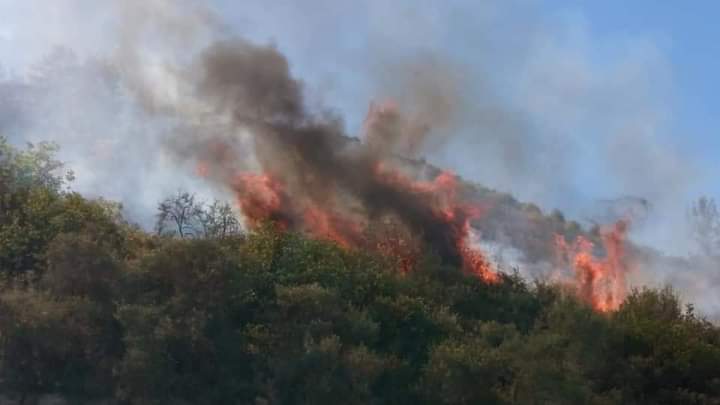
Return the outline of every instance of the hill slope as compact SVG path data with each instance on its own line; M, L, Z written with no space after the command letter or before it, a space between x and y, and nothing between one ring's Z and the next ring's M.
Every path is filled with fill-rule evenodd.
M643 404L718 403L720 399L720 330L681 305L671 290L633 291L617 311L601 313L559 286L528 283L517 275L503 275L491 283L443 262L426 247L410 272L400 272L394 256L356 250L263 225L250 234L218 233L187 239L150 235L123 222L116 205L63 191L62 179L51 174L58 168L47 146L20 152L0 143L0 269L4 279L0 293L0 390L22 402L43 394L59 394L70 403L111 398L118 403L156 404L175 403L219 404L372 403L517 404L542 403ZM538 224L560 224L561 220L539 216Z

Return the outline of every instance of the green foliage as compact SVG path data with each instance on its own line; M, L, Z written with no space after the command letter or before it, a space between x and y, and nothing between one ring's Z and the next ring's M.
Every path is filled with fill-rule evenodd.
M0 381L4 392L29 393L57 392L72 396L76 395L85 397L104 396L112 393L112 368L118 360L121 349L118 338L120 331L115 327L112 315L86 298L72 297L56 298L44 292L31 290L27 291L10 290L0 294L0 328L2 332L2 340L0 368Z
M623 371L629 384L624 387L624 392L635 400L668 403L715 403L720 396L720 332L717 327L696 316L690 306L683 311L677 296L668 288L661 290L637 290L632 293L614 317L619 339L618 347L622 349L620 354L626 363Z
M270 224L240 236L227 206L216 204L194 212L193 232L178 231L175 237L152 235L123 222L119 205L100 200L89 200L63 189L49 145L21 152L0 141L0 272L0 391L22 398L43 393L61 394L72 403L111 398L123 404L326 404L720 404L720 329L695 314L692 307L683 308L672 290L634 290L616 313L601 315L552 284L529 284L516 274L502 274L498 283L489 284L443 264L432 255L418 257L414 272L400 273L394 260L281 231ZM550 219L529 204L525 209L539 222L567 235L580 232L579 226L555 212Z
M97 237L119 249L124 239L119 230L119 206L102 200L90 201L75 193L64 191L62 187L66 180L72 180L72 172L62 173L63 165L54 159L54 153L57 149L55 145L42 143L36 146L30 145L27 150L21 151L12 148L4 139L0 137L0 273L7 275L15 275L23 273L40 273L44 268L44 255L49 244L58 234L92 230Z
M41 276L40 285L46 290L60 297L87 297L99 302L113 302L115 285L120 274L120 264L112 247L104 245L100 236L87 233L61 234L51 241L46 251L47 267Z
M512 357L509 352L503 349L502 345L516 334L514 328L494 323L481 324L479 328L463 337L444 341L432 348L428 362L424 369L423 384L425 395L435 403L458 404L496 404L503 403L503 394L513 380Z
M6 139L0 136L0 189L6 198L10 194L23 189L44 188L58 192L66 181L72 181L74 177L72 171L63 171L63 164L54 158L58 148L57 144L43 142L36 145L30 143L25 150L19 150L9 145Z
M75 193L65 193L59 194L47 189L35 188L28 192L23 202L3 212L0 228L0 271L10 275L31 272L42 272L45 265L44 256L49 244L59 234L79 232L92 232L101 243L110 245L114 249L122 251L125 240L115 216L111 214L111 208L103 201L94 201L88 200Z

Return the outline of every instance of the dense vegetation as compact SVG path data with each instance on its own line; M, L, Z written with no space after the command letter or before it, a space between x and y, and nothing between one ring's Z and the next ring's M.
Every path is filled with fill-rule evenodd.
M367 404L703 404L720 403L720 330L694 314L692 307L683 308L670 289L633 291L617 313L599 314L553 285L526 282L516 275L504 275L500 283L491 286L444 265L428 253L411 273L398 272L393 260L274 230L270 225L244 235L222 204L205 208L186 195L161 203L157 234L147 233L123 221L118 204L87 199L66 189L62 165L54 160L52 145L38 145L21 152L0 141L0 391L22 400L41 393L58 393L72 403L113 398L119 403L142 404L196 403L201 404Z

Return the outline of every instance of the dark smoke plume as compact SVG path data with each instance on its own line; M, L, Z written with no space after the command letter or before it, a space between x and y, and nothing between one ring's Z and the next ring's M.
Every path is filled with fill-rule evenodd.
M389 217L397 220L414 234L419 235L449 263L460 266L463 254L457 244L462 237L463 227L470 216L463 208L451 207L450 220L438 207L438 194L418 185L403 175L383 172L384 168L395 167L398 160L381 148L372 148L349 138L343 133L340 121L330 113L316 114L309 112L303 99L301 83L291 77L286 58L273 48L258 46L239 39L214 44L202 54L196 73L199 79L196 92L206 105L212 106L215 114L229 114L235 126L246 129L251 135L254 157L261 168L282 190L282 200L266 215L291 227L299 227L306 222L306 208L317 207L343 218L357 217L359 221L373 221ZM238 158L248 155L248 151L237 150L227 153L231 143L212 138L202 152L206 157L200 160L210 177L234 186L241 202L259 190L253 184L238 178Z
M505 260L531 277L551 272L548 254L553 224L576 225L569 221L537 221L540 211L501 192L507 191L521 201L538 203L545 211L557 207L569 218L608 224L628 209L636 212L630 238L683 257L692 246L684 235L685 201L695 186L709 184L700 164L668 143L670 69L661 49L633 35L611 39L593 34L582 18L549 17L538 7L515 1L449 2L437 7L411 1L319 2L211 2L192 0L56 0L51 8L32 0L12 7L0 38L9 70L0 76L0 131L13 142L53 140L61 144L61 156L79 175L73 187L82 193L122 200L129 218L150 228L156 202L180 188L196 191L205 199L237 197L252 226L253 218L266 218L303 231L309 222L353 246L362 235L363 222L388 216L425 237L462 233L462 218L470 213L444 200L457 200L452 187L437 181L439 171L429 167L415 173L413 163L391 155L422 157L500 192L478 188L489 202L485 216L473 222L483 245L504 251ZM669 282L702 306L716 312L714 267L668 256L666 264L655 251L637 273L632 285ZM276 42L279 50L234 40L217 43L233 34L261 43ZM598 46L620 50L602 63L593 60ZM432 241L451 262L458 245ZM55 44L70 49L76 59L59 52L42 59ZM345 122L316 106L329 104L342 111ZM376 106L361 130L364 109L374 100ZM619 195L638 195L638 199L597 201ZM5 33L18 34L9 48ZM364 141L347 139L343 134L358 134ZM307 78L305 86L292 77ZM416 198L408 208L405 197Z

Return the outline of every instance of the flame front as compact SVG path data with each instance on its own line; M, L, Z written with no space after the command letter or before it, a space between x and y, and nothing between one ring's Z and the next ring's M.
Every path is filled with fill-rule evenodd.
M397 257L401 272L411 271L417 262L417 256L422 254L415 240L419 237L409 232L398 232L394 230L387 233L383 239L370 243L368 237L368 215L360 210L352 213L345 204L338 203L336 198L328 198L322 207L301 194L290 199L280 178L267 173L240 172L232 176L232 188L237 198L238 206L246 220L246 225L252 229L267 221L275 223L282 229L300 230L314 238L333 241L347 249L371 249L388 256ZM413 180L388 164L378 162L372 172L376 182L383 184L389 188L411 194L428 207L428 215L448 233L449 243L458 254L463 269L489 283L499 281L498 276L483 253L471 243L471 220L481 216L485 209L477 205L460 203L458 195L458 179L452 172L444 171L430 181ZM212 176L210 164L200 162L196 172L203 177ZM402 222L391 221L393 227L403 227Z
M356 142L345 135L338 121L327 115L313 113L304 107L300 83L289 77L287 64L273 52L239 46L211 53L202 87L214 94L220 93L220 110L231 111L232 122L248 137L238 140L233 133L226 139L214 135L200 146L197 174L232 189L248 227L253 228L266 221L277 223L283 230L303 232L314 238L334 241L343 248L371 250L399 258L401 271L410 271L423 251L415 246L433 250L445 264L461 268L487 282L493 282L499 279L483 255L471 241L471 221L483 213L483 208L464 201L457 176L447 171L429 177L403 158L419 151L430 130L427 123L414 115L408 118L394 103L388 102L370 111L365 127L365 142ZM388 240L378 241L370 228L378 224L391 225L397 229ZM264 80L245 80L247 75L237 78L233 75L244 70L224 68L238 65ZM269 70L264 67L271 62L277 62L277 69ZM254 56L264 61L262 66L254 64Z
M625 220L620 220L610 227L601 230L601 239L605 253L604 257L599 258L595 256L594 251L595 245L585 237L580 236L572 243L568 243L562 236L556 236L556 248L561 264L571 269L572 277L561 277L561 281L571 285L581 299L589 303L598 311L605 312L616 310L620 307L627 293L627 282L626 277L629 271L628 261L625 250L625 243L629 222Z
M285 213L285 201L287 201L283 188L280 182L272 176L268 174L240 173L235 178L233 187L238 197L238 204L250 226L255 227L263 221L272 221L284 228L290 227L288 217Z
M361 216L348 214L331 202L325 207L313 205L311 201L300 197L290 198L285 194L281 181L266 173L259 174L247 172L238 174L235 178L234 188L239 206L249 227L253 228L265 221L275 222L283 229L292 228L303 231L314 238L333 241L345 248L372 248L382 253L399 257L401 271L410 271L419 252L411 249L413 242L405 239L413 237L407 232L403 238L386 239L370 247L366 242L367 220ZM378 180L392 187L415 193L419 199L431 202L431 215L450 229L451 242L461 257L463 269L487 282L496 282L499 278L482 252L470 243L471 220L480 216L484 210L477 206L460 204L457 200L457 177L449 172L443 172L432 181L414 181L395 170L390 170L384 165L375 171ZM395 227L401 224L394 222Z

